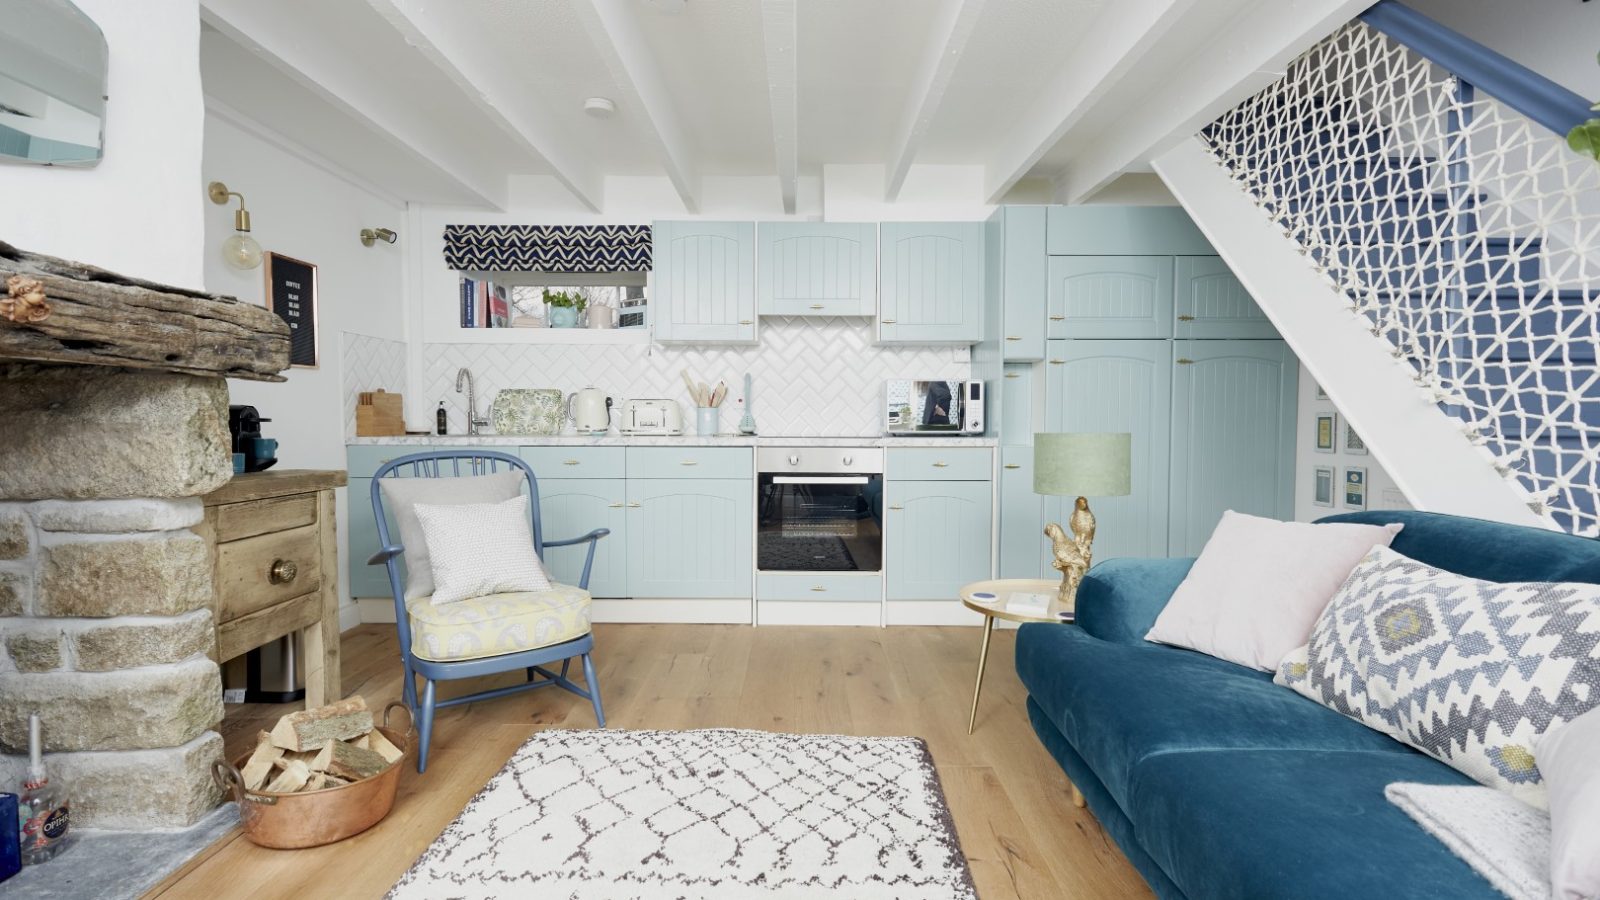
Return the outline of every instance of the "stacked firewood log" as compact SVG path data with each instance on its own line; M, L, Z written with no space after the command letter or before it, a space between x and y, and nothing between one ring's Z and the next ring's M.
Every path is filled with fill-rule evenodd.
M330 705L282 716L271 731L258 732L257 745L240 773L246 790L282 793L322 790L376 776L401 758L404 753L374 727L373 716L362 696L355 696Z

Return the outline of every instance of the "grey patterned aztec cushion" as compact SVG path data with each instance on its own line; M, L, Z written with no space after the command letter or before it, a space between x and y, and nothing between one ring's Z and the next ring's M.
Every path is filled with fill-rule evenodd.
M1384 547L1376 547L1359 563L1319 619L1306 646L1291 652L1280 664L1274 681L1437 758L1486 785L1498 787L1539 808L1549 808L1533 750L1537 738L1553 725L1569 721L1600 704L1600 585L1580 583L1497 583L1476 580L1426 566Z

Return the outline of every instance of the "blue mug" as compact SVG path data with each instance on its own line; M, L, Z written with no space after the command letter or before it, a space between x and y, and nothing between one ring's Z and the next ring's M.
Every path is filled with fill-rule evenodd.
M244 453L232 453L233 465L233 470L234 474L244 474L246 462L246 457Z
M256 438L251 441L256 460L262 460L275 459L279 440L270 438Z

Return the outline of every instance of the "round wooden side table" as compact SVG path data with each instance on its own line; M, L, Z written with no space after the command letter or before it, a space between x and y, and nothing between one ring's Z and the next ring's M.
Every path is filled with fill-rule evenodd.
M968 734L973 732L992 630L996 618L1023 623L1063 623L1058 595L1061 580L1029 579L997 579L971 583L961 589L961 601L966 607L985 616L983 639L969 723ZM1051 598L1050 605L1043 614L1018 613L1007 609L1008 598L1015 593L1048 594Z

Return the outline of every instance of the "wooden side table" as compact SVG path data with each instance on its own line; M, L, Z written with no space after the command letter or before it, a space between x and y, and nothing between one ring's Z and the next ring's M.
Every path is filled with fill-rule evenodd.
M275 470L239 475L204 498L205 518L196 531L211 542L216 590L213 614L217 635L217 661L223 662L295 631L302 633L307 709L341 700L337 546L335 524L334 488L346 485L345 471Z

